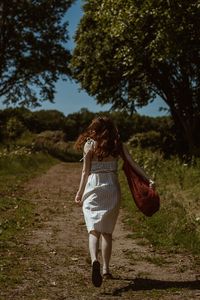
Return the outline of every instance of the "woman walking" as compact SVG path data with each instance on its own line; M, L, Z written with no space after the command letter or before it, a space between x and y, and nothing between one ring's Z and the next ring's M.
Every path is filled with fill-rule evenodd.
M102 241L101 250L102 252L103 272L103 277L108 278L112 278L109 267L112 249L112 236L119 212L121 195L117 172L118 166L118 161L120 154L120 143L117 129L112 120L107 117L96 117L82 135L80 135L75 145L77 149L83 148L83 165L81 178L79 188L75 198L75 202L83 207L83 213L89 236L89 248L92 266L92 281L95 287L101 286L102 282L102 278L99 260L98 261L99 240L101 235ZM126 148L124 148L127 157L142 176L147 178L146 174L132 160Z

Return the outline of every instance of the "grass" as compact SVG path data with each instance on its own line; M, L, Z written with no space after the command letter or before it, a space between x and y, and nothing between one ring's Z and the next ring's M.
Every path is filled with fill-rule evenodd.
M144 260L157 266L161 266L166 265L167 262L166 261L163 257L159 256L146 256L145 255Z
M4 241L8 241L13 239L18 232L25 229L30 222L33 208L31 204L29 203L24 199L16 197L11 198L7 197L9 198L1 198L1 204L0 208L1 214L1 234L0 239L1 237L1 242Z
M139 163L151 177L156 181L157 189L160 195L161 201L161 206L160 211L150 218L145 217L135 206L134 202L131 195L124 175L120 171L120 178L122 191L123 201L122 205L125 209L127 213L126 217L124 221L132 230L136 238L147 238L154 246L167 249L170 251L189 251L196 255L200 255L200 224L199 220L200 214L200 197L200 184L199 180L200 174L200 160L193 161L189 164L186 164L176 157L165 161L159 153L144 151L139 149L134 151L133 156L135 161Z
M0 223L0 237L1 253L2 257L0 265L0 282L2 286L11 286L20 283L23 278L23 263L19 264L21 257L23 257L27 250L21 243L24 233L32 226L34 218L34 205L29 202L25 197L24 199L21 189L22 184L29 179L47 170L53 164L57 163L57 160L43 153L25 153L18 152L7 155L1 156L0 161L0 212L1 216Z
M146 261L157 266L162 266L168 264L168 263L164 257L163 256L155 255L148 255L140 253L133 251L125 251L124 253L127 258L131 259L131 263L137 263L139 261Z

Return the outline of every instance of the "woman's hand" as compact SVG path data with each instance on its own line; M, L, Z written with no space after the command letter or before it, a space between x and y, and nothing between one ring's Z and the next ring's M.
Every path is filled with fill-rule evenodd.
M78 192L75 197L75 203L79 205L80 207L82 204L82 194L81 196Z
M155 182L154 181L150 179L149 182L149 187L153 189L155 188Z

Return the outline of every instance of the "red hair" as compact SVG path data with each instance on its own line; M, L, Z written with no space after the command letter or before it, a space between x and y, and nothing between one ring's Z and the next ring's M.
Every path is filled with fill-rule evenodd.
M79 136L75 144L75 148L77 149L81 149L87 140L89 138L90 138L97 142L97 147L95 147L94 152L95 154L98 158L98 160L102 160L103 158L108 156L110 155L116 158L119 154L119 138L118 131L114 123L109 117L103 116L104 117L99 117L95 118L85 131Z

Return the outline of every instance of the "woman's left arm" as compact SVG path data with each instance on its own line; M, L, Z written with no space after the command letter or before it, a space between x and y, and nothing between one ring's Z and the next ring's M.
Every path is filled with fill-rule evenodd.
M88 177L90 173L91 161L92 153L91 149L84 154L83 165L82 171L81 178L78 191L77 192L75 197L75 201L77 204L81 204L82 202L82 198L85 188L88 178Z
M149 182L149 186L152 187L156 186L155 185L154 181L150 179L143 169L134 161L133 161L132 157L129 152L127 148L123 144L123 151L126 157L126 158L130 164L137 174L141 176L145 181Z

